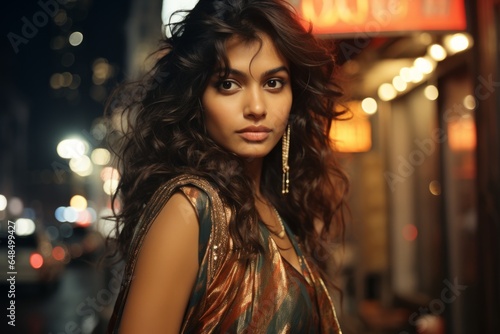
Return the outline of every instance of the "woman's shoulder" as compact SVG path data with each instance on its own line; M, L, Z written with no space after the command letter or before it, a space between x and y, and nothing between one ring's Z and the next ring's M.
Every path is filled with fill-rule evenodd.
M227 221L229 209L225 202L219 194L219 189L213 181L207 178L196 175L188 174L179 174L162 183L155 192L146 206L143 215L143 219L147 220L153 218L148 216L157 214L166 204L174 194L178 193L183 195L193 207L200 222L205 221L211 221L222 222Z
M184 189L183 192L185 191L193 193L203 193L207 194L217 192L217 187L213 181L206 177L201 176L192 174L179 174L172 177L162 183L158 188L153 196L154 197L159 195L157 194L168 193Z
M217 245L217 251L219 255L229 252L229 235L228 224L231 217L231 211L219 195L218 188L214 183L205 178L187 174L182 174L170 180L164 185L164 189L172 191L174 195L181 193L191 204L198 218L199 230L199 260L201 265L202 260L205 256L212 257L211 253L207 254L207 247L210 242L214 245ZM220 264L217 256L213 256L213 261L208 265L207 272L210 281L213 277L215 272Z
M196 209L200 209L200 205L205 205L207 201L209 202L213 202L215 197L219 197L217 187L210 179L198 175L188 174L179 174L162 183L155 192L150 201L149 205L154 206L155 202L163 202L163 204L175 193L182 193Z

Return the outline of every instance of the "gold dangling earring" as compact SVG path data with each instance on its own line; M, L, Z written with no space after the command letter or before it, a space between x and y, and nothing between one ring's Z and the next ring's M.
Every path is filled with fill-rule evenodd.
M282 173L283 171L282 180L282 194L287 194L289 191L289 172L290 168L288 164L289 153L290 139L290 125L288 124L285 132L282 139Z

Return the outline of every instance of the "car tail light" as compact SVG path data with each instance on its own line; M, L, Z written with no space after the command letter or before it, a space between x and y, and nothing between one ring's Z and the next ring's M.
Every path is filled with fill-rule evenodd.
M42 267L44 261L42 255L38 253L32 253L30 257L30 264L34 269L38 269Z

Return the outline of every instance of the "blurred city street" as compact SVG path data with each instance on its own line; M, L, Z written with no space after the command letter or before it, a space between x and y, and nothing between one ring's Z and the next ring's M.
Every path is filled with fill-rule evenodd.
M94 265L82 262L78 262L67 266L60 281L50 286L17 286L16 293L16 328L9 326L3 321L1 333L48 334L79 333L103 333L108 319L103 319L103 315L110 315L115 296L108 288L109 279L103 270L96 269ZM6 290L6 286L2 285L2 295Z

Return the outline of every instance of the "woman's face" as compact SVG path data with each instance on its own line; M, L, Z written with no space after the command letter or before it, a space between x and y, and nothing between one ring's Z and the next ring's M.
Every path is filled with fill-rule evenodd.
M246 158L260 158L266 156L282 137L286 126L292 103L292 94L288 62L280 55L270 38L265 34L260 34L262 44L258 41L244 42L237 37L230 38L226 43L229 75L227 79L221 80L220 75L226 69L217 69L204 92L202 98L206 128L210 137L217 143L229 151Z

